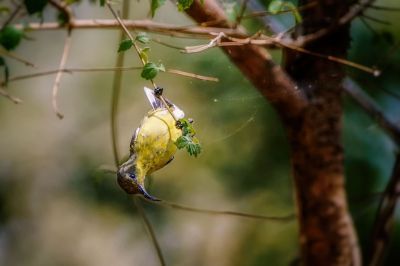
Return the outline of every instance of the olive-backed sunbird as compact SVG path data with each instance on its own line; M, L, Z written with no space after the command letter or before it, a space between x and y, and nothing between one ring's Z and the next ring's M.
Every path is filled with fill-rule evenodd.
M185 113L175 105L166 99L164 102L168 105L174 116L174 118L159 97L163 91L160 87L154 90L145 87L144 90L152 108L144 117L140 125L136 130L132 137L130 145L130 155L127 161L119 166L117 174L117 179L118 183L123 190L129 194L141 194L146 198L152 200L159 200L149 194L145 189L144 183L146 175L150 174L155 171L163 167L173 160L177 148L175 144L176 140L182 135L182 131L176 127L176 123L175 119L182 119Z

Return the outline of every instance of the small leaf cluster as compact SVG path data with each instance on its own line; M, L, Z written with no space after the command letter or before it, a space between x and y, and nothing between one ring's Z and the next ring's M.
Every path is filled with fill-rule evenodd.
M138 47L139 51L139 55L143 62L144 62L144 66L141 73L141 77L147 80L151 80L155 78L160 71L165 72L165 68L163 64L159 63L157 64L153 62L149 62L148 57L148 53L150 50L150 48L146 46L142 48ZM126 39L121 42L119 46L118 52L123 52L129 50L132 46L136 45L133 43L136 42L143 44L147 44L149 43L151 39L150 38L147 34L143 32L139 32L135 38L134 42L130 39Z
M187 152L192 156L197 157L201 152L201 146L199 141L195 136L195 131L191 123L186 119L179 119L176 126L182 130L182 136L181 136L176 140L175 144L179 150L180 149L186 148Z
M155 78L160 71L165 72L165 68L163 64L159 63L160 64L156 64L152 62L147 62L144 66L142 71L141 73L141 77L147 80L151 80Z
M273 14L277 14L281 12L290 11L293 15L296 21L296 23L300 23L302 22L302 18L297 8L292 2L286 1L277 0L273 0L269 5L267 10Z

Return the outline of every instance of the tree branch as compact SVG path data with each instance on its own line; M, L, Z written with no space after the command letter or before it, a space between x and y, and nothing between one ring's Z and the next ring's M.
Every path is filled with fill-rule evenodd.
M228 35L239 37L248 37L238 30L235 29L214 27L186 26L179 26L156 22L149 20L121 20L128 30L139 30L158 33L171 36L186 36L202 38L206 38L215 37L215 33L223 32ZM75 19L70 22L69 26L73 29L120 29L120 24L115 19ZM27 28L30 30L57 30L66 28L65 26L55 22L48 22L44 23L30 23L26 25L20 24L13 25L19 29Z
M300 36L291 44L297 46L303 46L308 43L310 43L323 37L333 32L338 29L342 26L349 24L352 20L361 14L377 0L361 0L349 8L348 12L342 16L335 22L330 25L330 26L322 28L315 32L302 36Z
M221 48L233 62L272 105L276 108L278 112L285 120L289 120L299 115L306 104L305 99L299 90L297 90L294 84L281 68L272 61L271 57L266 50L262 47L251 45L244 46L226 46ZM224 12L214 0L205 0L203 4L196 0L191 7L185 12L190 16L199 24L206 21L217 21L216 26L220 28L228 27L229 24ZM243 28L238 27L235 33L242 36L247 36ZM227 31L219 31L224 33Z
M366 94L358 85L358 84L351 79L347 77L344 81L344 91L358 104L385 130L398 145L400 145L400 126L386 116L379 106L375 103L373 99Z

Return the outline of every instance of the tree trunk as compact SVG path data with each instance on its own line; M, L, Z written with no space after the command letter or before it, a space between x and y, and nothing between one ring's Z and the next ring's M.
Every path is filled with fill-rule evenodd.
M342 118L341 89L344 71L339 64L290 51L285 52L287 73L273 63L267 51L261 47L253 45L221 47L231 60L274 107L280 116L287 131L290 143L300 230L301 258L304 265L346 265L361 266L356 234L347 207L344 183L343 150L341 142ZM348 6L340 1L322 0L317 8L303 14L304 24L299 33L311 33L321 28L331 26L332 22L347 12ZM347 25L308 46L309 50L339 57L345 57L349 41L349 31ZM223 11L214 0L205 0L203 4L196 0L186 13L199 23L214 20L214 27L229 27Z
M345 75L343 67L339 64L315 57L290 51L286 51L285 55L287 72L305 94L309 103L298 120L286 123L290 139L293 169L300 227L300 239L302 259L305 265L361 265L360 257L355 230L347 208L344 180L343 151L341 140L342 124L342 104L341 99L343 79ZM296 34L310 34L322 28L328 27L348 11L348 5L343 1L322 0L316 8L303 13L304 21ZM306 46L305 49L315 52L338 57L345 58L349 43L349 25L338 28L330 34ZM311 1L303 0L299 5L305 5Z

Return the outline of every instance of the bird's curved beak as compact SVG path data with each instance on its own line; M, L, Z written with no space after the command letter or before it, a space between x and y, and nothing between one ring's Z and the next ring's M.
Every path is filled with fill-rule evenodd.
M135 186L136 184L136 188L139 194L143 195L146 199L148 199L152 201L160 201L159 199L150 195L145 189L144 184L139 183L135 175L131 174L129 174L130 178L132 178L134 182Z
M145 189L144 186L138 184L138 190L140 191L140 195L141 194L147 199L153 201L161 201L161 200L155 197L150 195Z

